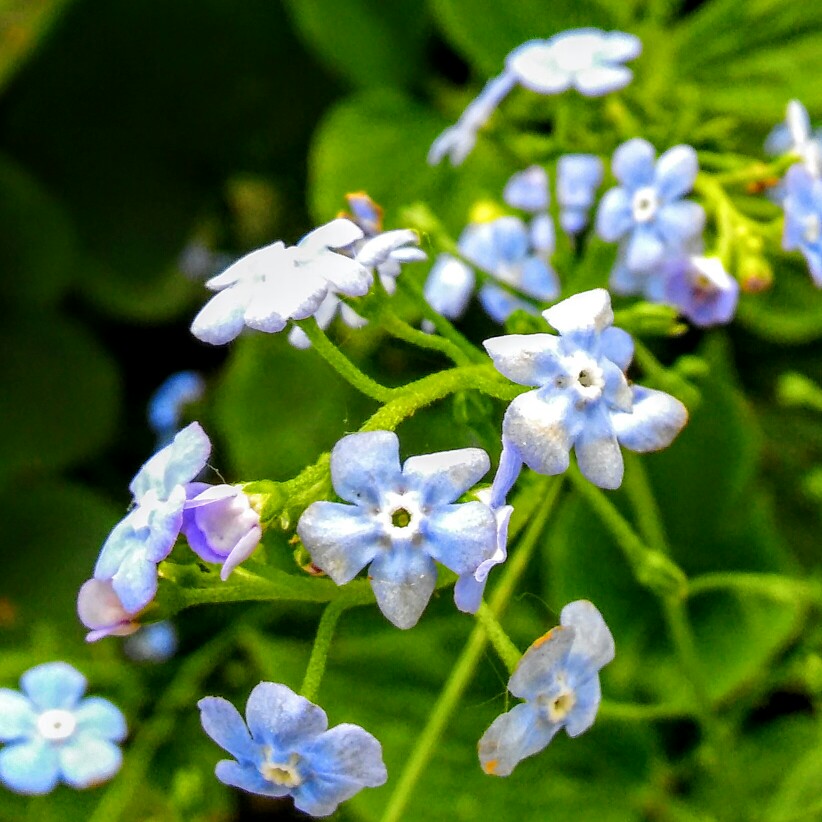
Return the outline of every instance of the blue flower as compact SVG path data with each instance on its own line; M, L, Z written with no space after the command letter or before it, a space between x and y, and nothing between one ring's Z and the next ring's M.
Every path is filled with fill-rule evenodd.
M486 773L498 776L508 776L520 761L543 750L562 727L571 738L581 735L592 726L601 701L599 670L615 658L614 640L599 611L590 601L580 600L566 605L561 612L560 625L547 633L531 645L522 657L508 684L509 693L526 701L496 718L477 744L480 762Z
M195 317L190 330L196 337L211 344L224 344L237 337L245 326L271 334L283 330L289 320L307 319L315 313L329 292L340 293L349 296L363 296L369 289L373 280L371 273L351 257L334 251L349 246L364 236L362 230L351 221L339 218L308 233L296 246L287 247L279 241L244 256L219 275L206 282L207 287L218 292Z
M798 100L791 100L788 105L785 123L776 126L767 137L765 144L765 152L771 155L778 155L793 152L799 155L811 175L815 177L822 177L822 128L812 132L809 116L805 107Z
M666 302L678 308L681 313L697 326L704 327L727 323L733 318L739 298L739 283L726 272L720 260L716 257L684 256L666 264L665 294Z
M633 343L627 332L611 327L613 319L609 293L601 288L572 296L543 312L543 316L560 334L510 335L488 339L484 344L497 369L514 382L538 389L517 396L505 413L502 432L503 451L493 487L491 505L499 508L524 463L539 473L553 475L564 472L569 465L569 451L573 446L581 472L595 485L611 489L619 487L624 472L620 445L643 453L668 446L687 421L687 411L680 401L662 392L628 384L624 372L633 356Z
M352 724L341 724L329 729L326 713L319 707L282 684L262 682L252 690L246 705L247 725L232 704L220 697L205 697L198 702L204 731L235 759L220 761L216 767L216 777L223 783L252 793L276 798L291 796L297 809L316 817L329 816L342 803L365 787L377 787L385 783L387 774L382 758L382 749L377 739L360 727Z
M50 793L60 781L76 789L92 787L110 779L120 769L122 758L121 751L115 743L123 740L128 732L122 712L106 699L95 697L82 699L87 683L83 675L66 663L54 662L36 666L22 675L20 682L21 692L0 688L0 742L6 743L0 752L0 782L16 793L36 795Z
M508 181L503 192L504 201L513 207L532 213L538 213L547 211L550 201L547 173L544 168L538 165L533 165L523 171L515 173Z
M784 231L782 245L785 250L800 250L806 259L813 280L818 287L822 287L822 178L813 176L803 164L796 164L789 169L785 177L785 190L786 194L783 205L785 212Z
M665 259L677 253L701 234L704 227L705 215L702 205L682 198L693 186L698 169L697 154L690 146L680 145L668 150L655 163L655 149L647 141L636 138L626 142L615 151L612 163L613 173L621 185L611 189L602 198L597 215L597 233L607 241L623 240L622 261L630 274L646 274L657 269Z
M550 249L536 248L533 233L525 223L517 217L505 216L487 223L471 223L461 234L458 245L461 253L488 274L519 292L538 300L548 302L559 294L559 285L555 273L546 260ZM446 317L457 318L464 312L474 288L475 274L468 265L448 255L440 255L430 273L424 291L428 303ZM480 290L479 299L487 312L496 322L503 322L516 308L534 312L531 304L512 295L508 290L487 282ZM544 223L538 222L538 234L542 239L545 234Z
M492 508L496 520L497 536L496 549L490 557L479 564L475 570L460 575L455 585L454 592L454 600L459 610L468 613L475 613L479 609L486 585L488 576L494 566L504 563L507 558L507 546L509 522L514 509L509 505L502 505L497 508ZM490 488L485 488L475 494L479 500L490 507L492 493Z
M179 429L182 417L182 412L185 406L202 398L205 388L205 383L201 375L193 371L181 371L169 376L154 393L150 399L148 407L148 422L160 441L161 445L165 445Z
M547 40L533 40L520 45L507 56L503 73L488 82L478 97L469 104L455 125L448 128L435 140L428 154L428 162L435 165L448 155L453 165L461 164L475 145L477 133L500 103L517 84L536 93L554 95L573 88L586 96L601 96L623 88L632 80L632 72L623 65L641 54L641 43L636 36L620 32L605 32L591 27L562 32Z
M573 235L581 232L587 225L589 212L594 202L595 194L603 179L603 164L599 157L587 154L569 154L560 157L557 164L557 199L560 206L560 224L565 232Z
M171 622L165 620L160 622L144 625L124 642L124 653L131 659L138 662L160 663L170 659L176 652L178 645L177 631Z
M301 517L296 530L316 565L340 586L352 580L365 566L380 610L396 626L405 629L416 625L434 590L437 574L435 559L459 575L475 571L482 561L493 555L496 545L496 525L494 515L488 507L479 501L453 504L489 470L489 458L482 449L470 448L411 457L400 467L398 438L390 431L349 434L337 443L331 453L331 473L334 490L347 504L324 501L312 503Z
M262 534L260 515L240 486L222 484L216 486L195 482L187 486L188 497L183 514L182 531L193 551L205 561L222 564L221 579L226 580L234 569L253 553L260 541Z
M156 565L168 556L180 531L186 499L186 484L192 481L203 468L210 453L210 441L198 422L194 422L179 432L170 444L158 452L141 467L129 486L134 498L134 507L112 531L103 546L94 570L95 579L110 582L125 611L131 614L137 613L153 599L157 588Z

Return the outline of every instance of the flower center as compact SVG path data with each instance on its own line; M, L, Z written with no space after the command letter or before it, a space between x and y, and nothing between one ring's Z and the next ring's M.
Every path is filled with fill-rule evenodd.
M816 244L822 235L822 221L819 214L813 213L804 218L803 225L803 237L806 242L810 244Z
M290 788L296 787L302 784L302 779L299 773L298 764L301 758L296 754L292 754L287 763L272 762L270 758L272 752L267 753L266 759L259 768L260 772L264 779L277 785L284 786Z
M651 187L645 187L636 191L633 196L632 203L632 211L635 222L644 223L653 219L659 207L659 200L655 189Z
M558 722L564 720L573 708L576 702L576 697L573 691L568 690L557 696L548 702L547 707L548 718L553 722Z
M391 518L392 525L397 528L404 528L408 527L411 521L411 515L405 508L399 508L392 513Z
M76 720L73 714L66 710L56 709L46 711L39 715L37 722L37 730L40 736L49 741L61 741L70 737L74 732L76 728Z
M555 64L560 71L568 73L574 73L590 67L596 62L596 49L593 43L588 42L587 38L574 37L566 39L554 44L552 51L552 56Z
M405 539L417 537L424 512L421 507L416 492L389 492L384 495L382 507L374 512L377 520L381 523L384 533L390 538L401 538Z

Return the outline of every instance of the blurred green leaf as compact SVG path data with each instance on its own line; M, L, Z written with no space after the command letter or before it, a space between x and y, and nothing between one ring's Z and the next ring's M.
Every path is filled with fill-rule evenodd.
M331 69L357 86L403 86L419 84L423 70L428 20L420 4L386 3L375 0L349 0L344 4L330 0L287 0L285 4L300 34Z
M115 429L120 408L120 385L116 367L110 356L89 332L79 325L59 317L42 313L35 316L20 315L4 323L0 329L0 417L4 423L0 437L0 477L14 473L43 471L63 467L92 456L108 443Z

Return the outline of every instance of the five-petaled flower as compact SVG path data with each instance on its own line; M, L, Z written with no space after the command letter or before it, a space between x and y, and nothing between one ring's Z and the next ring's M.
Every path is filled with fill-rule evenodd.
M94 570L94 579L110 583L125 612L136 614L153 599L157 589L157 564L168 556L180 532L187 495L186 487L203 469L210 453L210 441L199 424L194 422L179 432L170 444L159 451L145 463L135 476L129 486L134 498L134 506L108 536L102 548Z
M555 95L572 88L589 97L601 96L625 87L632 80L632 72L623 65L639 56L642 47L639 38L619 31L607 32L593 28L582 28L561 32L546 40L531 40L517 47L507 56L503 73L488 82L478 97L469 104L455 125L448 128L433 143L428 155L428 162L435 165L448 155L453 165L459 165L475 146L477 133L508 93L517 85L540 94Z
M788 104L785 122L775 127L768 136L765 145L766 154L777 155L792 152L799 156L810 174L817 178L822 177L822 129L812 130L809 116L806 108L797 100L791 100Z
M0 689L0 742L6 743L0 752L0 781L14 792L36 795L48 793L60 782L79 789L91 787L109 779L120 769L122 756L117 743L125 738L127 731L125 719L119 709L107 700L99 697L82 698L87 684L84 676L65 662L53 662L39 665L24 673L20 681L21 692L5 688Z
M288 321L306 319L314 315L329 293L338 293L353 297L365 295L374 281L371 272L353 258L336 252L363 238L363 231L350 220L339 218L312 231L295 246L287 246L279 241L247 254L206 283L207 287L218 292L203 308L194 319L190 330L196 337L211 344L224 344L237 337L245 326L268 333L275 333L284 329Z
M385 783L387 774L382 758L382 749L377 739L360 727L352 724L341 724L329 729L326 713L319 707L282 684L261 681L252 691L246 705L246 723L231 703L221 697L205 697L198 702L203 728L210 737L233 756L235 760L221 760L216 767L216 776L222 782L249 792L275 798L291 796L297 809L316 817L328 816L343 802L365 787L376 787Z
M733 318L739 298L739 283L727 273L718 257L684 256L665 264L665 301L678 308L681 313L697 326L704 327L727 323Z
M377 431L347 435L336 444L331 455L331 473L334 490L347 504L319 500L306 508L296 529L315 564L340 586L350 581L368 564L369 577L380 610L396 626L405 629L416 625L434 590L437 574L435 559L459 575L472 572L495 552L497 541L496 519L489 507L478 501L455 504L456 500L489 470L489 458L482 449L470 448L411 457L400 467L398 438L393 432Z
M601 699L599 670L613 659L615 651L613 638L599 611L590 601L580 600L566 605L561 612L560 624L532 644L522 657L508 683L508 692L525 701L497 718L481 738L478 745L480 763L486 773L498 776L508 776L520 761L544 749L563 726L569 737L576 737L589 729L594 722Z
M503 419L503 451L493 487L491 505L500 507L524 463L540 474L560 474L568 468L570 450L573 446L581 472L595 485L611 489L619 487L624 472L620 445L641 453L668 446L687 421L687 411L683 403L663 392L628 384L624 373L633 355L633 341L625 331L612 327L613 313L608 292L600 288L572 296L543 312L543 317L559 332L559 336L545 333L496 337L484 343L498 370L514 382L537 388L514 399Z
M813 176L804 165L798 163L790 168L785 177L785 190L786 194L783 204L785 212L784 232L782 244L785 250L800 250L805 258L814 282L818 287L822 287L822 178Z
M635 138L619 146L613 155L612 170L620 185L607 191L600 203L596 220L597 233L606 241L622 240L622 248L611 278L611 289L620 294L648 293L650 286L648 281L656 278L664 261L679 253L702 234L706 214L700 204L682 197L692 189L698 170L697 154L691 146L681 145L669 149L656 160L654 147L644 139Z

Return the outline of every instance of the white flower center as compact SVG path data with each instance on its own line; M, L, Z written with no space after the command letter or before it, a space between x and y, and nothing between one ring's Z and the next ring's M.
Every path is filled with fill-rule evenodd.
M656 214L659 207L659 199L656 190L652 187L648 186L640 189L635 192L632 199L632 211L635 222L644 223L653 219Z
M40 714L37 720L37 730L40 736L45 739L51 741L61 741L70 737L74 732L76 728L76 720L74 715L69 711L61 709L51 709Z
M273 762L271 759L271 752L269 748L266 753L266 760L260 765L259 770L264 779L274 784L291 788L296 787L303 783L297 767L300 757L296 754L292 754L286 763Z
M601 397L605 386L604 373L596 361L581 352L577 352L565 360L563 364L567 374L559 377L555 380L556 387L561 389L570 388L575 390L580 400L584 403L595 401Z
M382 506L376 514L376 518L381 524L385 534L391 538L414 538L419 532L420 526L424 513L420 504L419 497L416 492L387 492L384 496Z
M822 235L822 221L819 214L813 213L804 218L803 223L803 237L806 242L810 244L816 244Z
M568 37L553 45L552 56L556 66L561 71L567 73L575 73L591 67L596 63L598 44L585 37Z
M562 722L574 707L576 703L576 695L574 691L568 687L565 681L564 675L560 674L557 681L560 689L559 693L553 696L544 695L540 695L537 699L538 704L542 707L551 722Z

